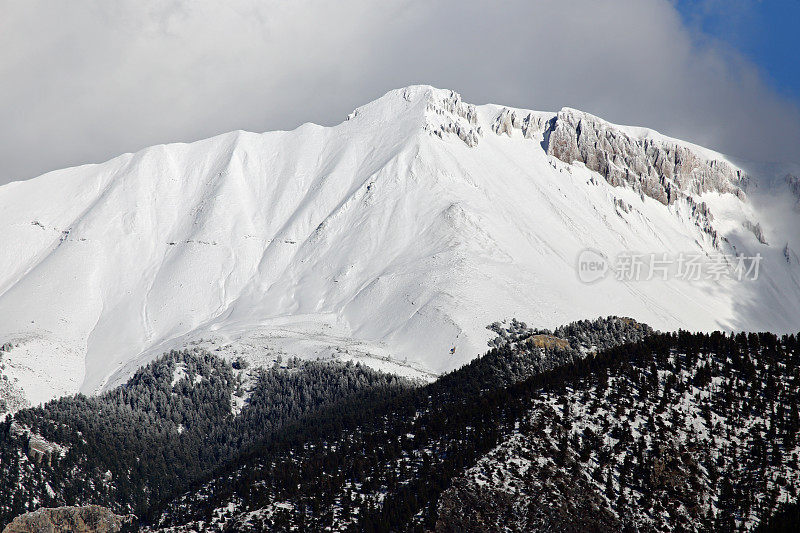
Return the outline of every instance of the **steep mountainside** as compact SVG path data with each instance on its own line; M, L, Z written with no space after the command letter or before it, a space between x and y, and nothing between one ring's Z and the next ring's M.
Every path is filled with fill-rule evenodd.
M352 427L352 420L368 420L392 406L418 401L456 408L467 398L479 398L487 390L500 390L540 373L584 357L585 351L643 339L652 332L648 327L626 319L613 318L576 323L553 332L531 329L516 320L503 329L498 349L418 392L418 384L356 364L276 359L270 369L249 367L241 358L231 363L200 349L167 353L138 371L125 385L96 397L74 396L48 402L45 406L20 410L0 425L0 528L21 514L45 507L100 504L119 514L135 514L144 520L154 517L163 506L233 464L248 460L262 448L294 446L325 432L335 439ZM398 423L420 423L402 418L410 413L404 410L388 413ZM508 359L509 348L519 353ZM228 492L220 491L214 498L224 497ZM491 327L500 332L500 323Z
M598 322L581 325L581 330L601 339L634 340L590 354L574 335L550 348L539 348L538 335L555 335L534 332L517 342L504 342L481 359L428 385L366 408L347 404L309 419L233 462L210 479L166 506L153 530L278 531L303 530L362 531L610 531L751 531L774 516L781 520L796 509L800 445L798 339L793 335L778 337L771 334L643 334L623 328L603 333ZM586 354L529 373L517 371L523 361L547 360L573 349Z
M360 365L294 360L275 362L271 369L249 367L240 360L232 363L198 349L166 354L137 372L125 385L102 395L89 397L81 395L54 400L41 407L20 410L0 426L0 527L22 513L55 506L101 504L121 513L143 515L154 505L185 491L191 482L267 439L308 414L346 398L368 404L377 399L383 401L413 385L391 374L380 373Z
M552 330L532 328L518 321L493 324L493 349L466 365L424 386L353 364L275 360L272 369L256 369L239 360L231 363L200 349L166 354L137 372L125 385L98 396L64 398L40 408L23 409L0 427L0 528L19 515L44 507L101 504L117 515L136 514L134 527L162 531L556 531L751 531L766 524L796 525L800 443L800 342L795 335L658 333L632 319L612 317L574 323Z
M658 328L797 330L800 325L800 270L796 229L800 214L788 207L777 224L770 199L794 186L788 178L769 189L719 154L642 129L617 126L572 109L551 113L465 104L456 93L422 86L396 90L357 110L337 127L304 125L293 131L260 134L237 132L190 144L157 146L104 163L68 169L0 187L0 226L6 259L0 265L0 342L11 345L3 359L9 383L34 403L77 391L95 393L120 383L161 352L193 345L258 362L279 353L363 360L378 368L424 377L456 368L482 353L490 334L483 327L499 317L524 316L547 328L586 316L617 314L635 317ZM608 262L624 251L670 255L698 254L711 263L721 254L763 255L758 281L653 279L582 283L575 272L577 258L586 247Z
M751 530L788 502L796 502L800 473L798 464L800 421L796 389L800 375L796 339L754 334L724 338L714 333L710 338L682 333L672 337L654 337L642 347L606 352L606 361L591 374L546 388L532 398L530 409L507 438L455 480L440 500L438 521L443 524L473 523L480 519L490 523L503 523L517 531L540 530L554 522L605 516L607 530L625 527L633 531L726 531ZM577 508L577 501L597 507L590 512Z

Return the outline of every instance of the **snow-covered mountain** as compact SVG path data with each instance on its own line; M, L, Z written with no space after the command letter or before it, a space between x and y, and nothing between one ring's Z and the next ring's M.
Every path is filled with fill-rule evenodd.
M421 85L392 91L358 110L334 128L308 124L289 132L233 132L195 143L156 146L103 163L62 170L0 187L0 221L4 258L0 265L0 343L11 343L4 355L7 376L35 403L78 390L91 393L121 382L138 367L167 349L200 344L228 355L264 360L279 354L356 358L390 371L436 374L459 366L485 351L488 324L504 317L526 316L542 328L606 314L630 316L660 329L768 329L779 332L800 330L799 179L778 167L741 168L720 154L643 129L615 125L568 107L556 113L464 104L457 93ZM580 280L575 269L582 250L611 263L622 252L682 254L763 256L757 281L661 279L618 282L612 275L589 285Z

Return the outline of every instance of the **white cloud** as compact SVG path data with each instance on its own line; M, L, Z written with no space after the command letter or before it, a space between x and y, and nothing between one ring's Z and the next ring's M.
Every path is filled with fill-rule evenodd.
M778 96L761 80L757 67L713 40L701 39L684 25L669 0L477 1L370 0L296 1L125 0L113 3L100 0L65 2L0 0L0 182L27 177L58 167L101 160L156 143L200 138L233 129L264 130L294 127L302 122L337 123L352 109L391 89L416 82L456 89L471 103L495 102L542 109L576 106L616 122L645 125L738 155L756 159L796 159L795 148L800 142L800 114L796 105Z

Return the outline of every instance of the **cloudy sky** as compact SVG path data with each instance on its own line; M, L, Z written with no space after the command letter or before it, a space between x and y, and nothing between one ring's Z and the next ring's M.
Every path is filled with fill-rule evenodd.
M193 140L236 129L256 131L291 129L306 121L335 125L353 109L394 88L422 82L459 91L471 104L491 102L549 111L571 105L616 122L646 126L747 159L800 161L800 89L796 41L790 41L789 24L800 11L796 0L526 0L522 1L426 0L230 0L222 3L203 0L0 0L0 183L31 177L55 168L98 161L158 143Z

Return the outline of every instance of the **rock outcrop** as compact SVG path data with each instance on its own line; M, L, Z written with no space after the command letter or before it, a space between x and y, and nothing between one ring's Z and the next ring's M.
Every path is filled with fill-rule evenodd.
M565 107L555 115L502 108L491 123L491 130L498 136L515 136L517 130L523 138L540 140L542 147L548 154L568 164L580 163L603 176L611 186L633 188L643 199L646 195L668 206L675 205L677 210L687 212L689 218L709 237L712 245L717 248L721 239L712 225L713 217L706 203L696 196L709 192L734 195L742 200L746 199L745 190L750 179L745 173L721 158L714 158L713 154L688 144L662 137L652 132L614 125L587 113ZM787 176L787 182L800 199L800 180ZM749 228L762 244L766 242L759 227ZM629 213L631 207L620 201L615 203L620 212Z
M787 242L783 250L784 257L787 263L791 264L792 263L798 263L798 258Z
M547 149L549 154L567 163L582 162L586 167L603 175L609 183L615 186L626 185L668 206L686 195L709 192L730 193L744 199L748 176L725 161L706 158L687 146L648 137L638 138L628 134L620 128L591 115L574 109L564 108L557 115L551 128L547 133Z
M492 128L495 133L499 135L505 134L511 136L514 129L520 130L524 138L529 139L534 139L537 133L543 134L547 127L549 121L540 115L532 113L520 114L505 107L495 120Z
M13 349L14 345L10 342L6 342L0 346L0 419L4 419L6 413L13 413L25 407L28 407L30 403L25 396L24 392L14 380L9 378L6 374L6 367L7 361L4 360L4 353L9 352Z
M121 530L123 525L131 521L133 517L116 515L106 507L94 506L74 507L44 508L18 516L4 529L2 533L97 533L116 532Z
M517 129L525 139L539 139L548 154L568 164L579 162L602 175L613 186L627 186L666 205L670 205L681 199L709 192L735 195L744 201L749 177L742 171L721 158L711 157L690 145L658 136L639 135L627 128L614 125L590 114L570 108L564 108L555 115L510 109L503 107L488 126L497 135L512 136ZM427 122L424 127L429 133L443 139L448 134L454 135L470 147L476 147L483 133L475 106L463 102L459 93L451 91L445 95L435 93L431 95L426 107ZM794 192L800 196L800 179L787 177L787 181Z
M460 95L451 90L447 96L432 95L426 107L426 114L430 117L424 129L441 138L446 134L453 134L470 147L477 146L479 139L482 134L481 128L478 124L478 118L475 106L463 102Z
M754 223L749 220L743 221L743 227L747 230L751 232L761 244L768 244L762 228L760 223Z

